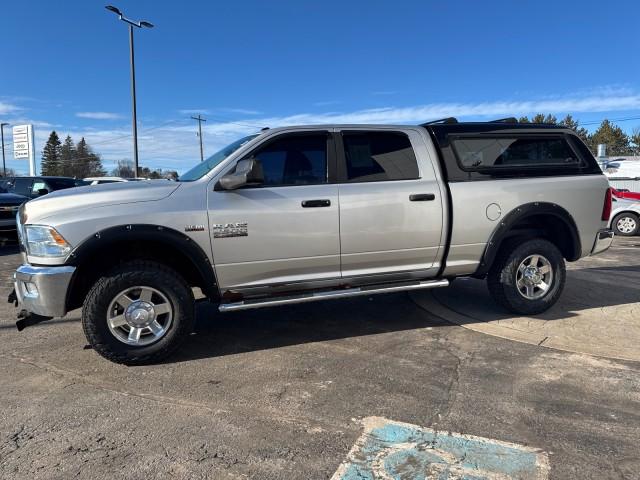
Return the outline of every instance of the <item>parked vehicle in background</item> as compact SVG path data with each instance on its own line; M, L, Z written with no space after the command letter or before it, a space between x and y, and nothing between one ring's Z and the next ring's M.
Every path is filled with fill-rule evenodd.
M94 185L110 183L125 182L130 181L130 179L126 179L121 177L89 177L82 179L90 185Z
M610 226L614 231L616 235L627 236L632 236L640 234L640 201L635 201L631 199L617 198L614 195L613 201Z
M33 199L52 192L79 186L83 186L89 184L82 180L66 177L44 176L37 176L31 177L26 176L22 177L9 177L3 178L0 182L0 187L6 189L9 193L13 193Z
M632 192L626 189L617 189L613 188L612 191L613 195L621 199L626 199L631 200L640 201L640 193L638 192Z
M333 125L272 128L236 141L181 176L178 182L161 181L126 182L54 193L27 203L20 210L18 228L26 262L16 270L14 300L22 307L18 329L81 307L84 332L94 350L109 360L127 364L149 363L167 357L194 328L194 287L198 289L223 312L365 295L443 287L457 277L486 278L493 299L507 310L528 316L540 313L554 305L563 291L566 276L565 263L608 249L614 234L607 227L613 201L608 183L593 155L573 130L557 126L519 123L515 120L481 123L459 123L454 118L416 126L372 125Z
M9 233L15 233L16 229L16 215L20 206L29 199L28 197L11 193L8 193L6 189L0 187L0 233L4 234Z

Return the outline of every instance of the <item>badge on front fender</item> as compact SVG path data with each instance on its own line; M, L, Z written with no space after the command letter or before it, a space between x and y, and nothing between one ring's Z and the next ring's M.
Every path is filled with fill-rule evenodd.
M214 224L213 227L213 238L222 238L237 237L248 236L248 226L247 222L235 222L237 223Z

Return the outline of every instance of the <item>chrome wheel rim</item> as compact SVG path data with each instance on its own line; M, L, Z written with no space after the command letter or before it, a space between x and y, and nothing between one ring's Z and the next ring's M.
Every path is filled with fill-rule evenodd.
M516 285L520 295L529 300L535 300L543 297L550 290L553 280L553 269L549 260L543 256L539 255L530 255L523 260L519 266L516 275Z
M128 345L143 346L152 344L163 338L171 326L173 318L173 308L168 298L159 290L146 286L135 286L126 289L117 294L111 302L108 309L107 322L110 332L120 341Z
M634 232L637 227L637 223L635 219L631 217L622 217L617 221L616 226L619 231L623 233L628 234Z

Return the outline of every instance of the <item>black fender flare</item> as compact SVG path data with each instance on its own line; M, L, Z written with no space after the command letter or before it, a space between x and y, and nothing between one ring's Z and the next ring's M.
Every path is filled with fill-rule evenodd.
M170 248L176 248L189 259L203 280L203 293L212 300L218 296L217 283L214 270L207 254L193 239L183 233L173 229L161 226L149 224L127 224L107 228L96 233L79 244L70 254L65 264L78 267L105 248L115 243L141 241L166 244Z
M484 277L488 272L493 262L502 243L508 236L513 226L517 223L529 217L537 215L550 215L562 221L566 226L571 236L572 253L567 256L567 260L574 261L581 257L581 243L576 223L571 214L561 206L554 203L546 202L531 202L520 206L512 210L502 219L489 238L484 251L478 268L473 276L476 277Z

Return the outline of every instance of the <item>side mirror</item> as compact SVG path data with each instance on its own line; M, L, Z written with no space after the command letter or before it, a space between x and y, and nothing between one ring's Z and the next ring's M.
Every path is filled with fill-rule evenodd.
M255 158L250 158L239 161L234 172L225 175L220 179L219 184L220 188L224 190L234 190L246 186L254 186L264 184L264 176L261 162Z
M49 193L49 190L47 189L38 189L38 191L37 191L39 195L45 195Z

